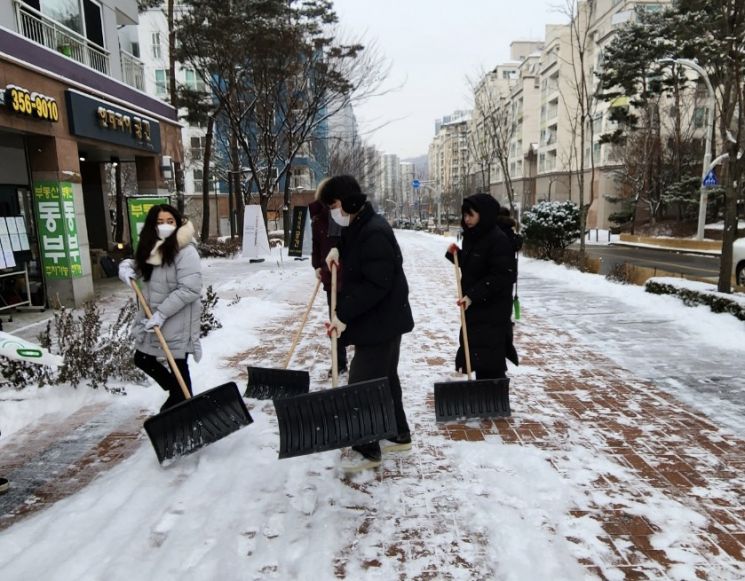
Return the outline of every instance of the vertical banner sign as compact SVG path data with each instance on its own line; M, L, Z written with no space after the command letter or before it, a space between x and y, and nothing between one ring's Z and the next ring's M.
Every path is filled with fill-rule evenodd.
M82 266L80 254L72 184L68 182L46 181L39 181L34 184L34 195L42 262L46 278L51 279L65 279L82 276Z
M127 197L127 208L129 221L131 246L133 251L137 248L140 233L144 225L146 217L149 211L154 205L169 204L169 198L165 197Z
M260 205L246 205L244 211L244 219L242 256L246 258L255 258L271 254L267 234Z
M298 257L302 256L304 244L303 243L306 229L307 217L307 206L294 206L289 247L288 252L288 256Z

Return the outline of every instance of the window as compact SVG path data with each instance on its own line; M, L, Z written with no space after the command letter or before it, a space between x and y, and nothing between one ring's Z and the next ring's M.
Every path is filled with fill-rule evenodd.
M161 59L162 57L161 43L160 32L153 32L151 35L152 50L152 54L153 58L157 59Z
M25 3L38 10L46 16L85 37L93 43L101 47L105 47L101 11L101 5L93 0L26 0Z
M105 47L101 11L101 6L90 0L84 0L83 4L85 32L86 37L92 42L101 47Z
M205 84L201 77L197 75L193 69L184 69L185 81L185 85L190 89L194 91L198 91L203 92L205 89Z
M192 159L199 160L203 158L206 141L206 137L191 137L190 139L191 151Z
M193 189L195 193L199 193L203 192L203 169L195 169L192 171L193 177Z
M168 69L155 69L155 92L156 96L161 97L166 96L167 92L168 80Z
M707 107L695 107L693 114L693 121L694 127L699 128L703 128L707 118Z
M79 0L42 0L40 9L43 14L53 19L80 34L84 33L82 17Z

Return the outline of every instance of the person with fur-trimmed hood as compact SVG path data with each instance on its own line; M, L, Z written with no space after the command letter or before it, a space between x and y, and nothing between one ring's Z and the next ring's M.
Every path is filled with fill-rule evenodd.
M461 249L454 243L449 246L445 257L452 262L457 252L461 274L462 298L456 304L465 306L465 316L470 350L471 366L475 371L477 379L505 378L506 374L506 360L508 356L517 365L517 358L512 341L512 288L516 280L515 255L512 243L498 225L500 205L490 194L478 193L464 199L462 207L463 245ZM465 354L461 331L459 348L456 355L456 369L465 373Z
M414 322L408 298L409 290L403 267L402 255L392 229L388 222L374 210L354 177L340 174L327 180L320 189L320 200L330 208L331 218L342 227L342 237L339 249L333 248L325 259L330 268L333 263L340 268L343 284L338 296L337 310L327 324L328 333L344 337L345 344L354 346L354 356L349 367L349 384L386 376L389 382L395 414L397 435L390 440L369 442L352 448L351 457L342 463L342 470L349 473L377 467L381 464L382 452L404 451L411 449L411 434L402 402L402 390L397 371L402 335L412 331Z
M334 315L330 312L331 304L331 273L325 259L333 248L338 248L341 239L342 227L330 218L329 208L320 199L321 192L329 178L319 182L315 195L315 200L309 204L308 208L311 219L312 243L311 263L316 272L316 276L322 283L323 288L326 293L330 316ZM337 358L339 373L347 372L347 357L346 348L340 336L338 342ZM337 296L342 283L341 278L337 272Z
M128 259L121 262L119 268L119 278L130 287L132 279L142 279L142 293L152 312L152 317L146 318L141 306L138 317L133 327L136 349L134 359L135 365L155 380L162 389L169 392L169 396L161 408L161 412L186 399L174 374L157 360L165 356L153 329L159 327L190 393L192 392L187 356L192 355L197 362L201 359L200 329L202 280L200 259L194 238L194 228L191 222L184 220L178 210L170 205L154 205L148 212L139 240L134 259Z

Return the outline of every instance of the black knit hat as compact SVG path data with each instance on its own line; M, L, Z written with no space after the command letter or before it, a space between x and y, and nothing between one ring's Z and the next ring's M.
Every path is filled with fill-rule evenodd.
M333 204L336 200L340 200L342 209L348 214L355 214L361 210L366 200L366 195L361 192L361 189L357 181L353 176L347 175L342 175L329 178L323 181L319 186L318 198L325 204L329 206Z

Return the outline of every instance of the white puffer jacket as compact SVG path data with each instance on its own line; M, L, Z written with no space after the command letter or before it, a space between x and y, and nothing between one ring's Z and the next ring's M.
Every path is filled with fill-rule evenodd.
M142 283L142 292L153 313L159 310L167 319L161 328L169 349L175 358L182 359L191 352L197 362L201 359L200 331L202 277L200 260L194 239L194 228L191 222L187 222L176 231L179 250L172 265L161 264L159 252L155 251L148 262L154 264L150 280ZM145 312L141 310L133 327L136 349L145 353L160 357L164 356L157 335L144 331Z

